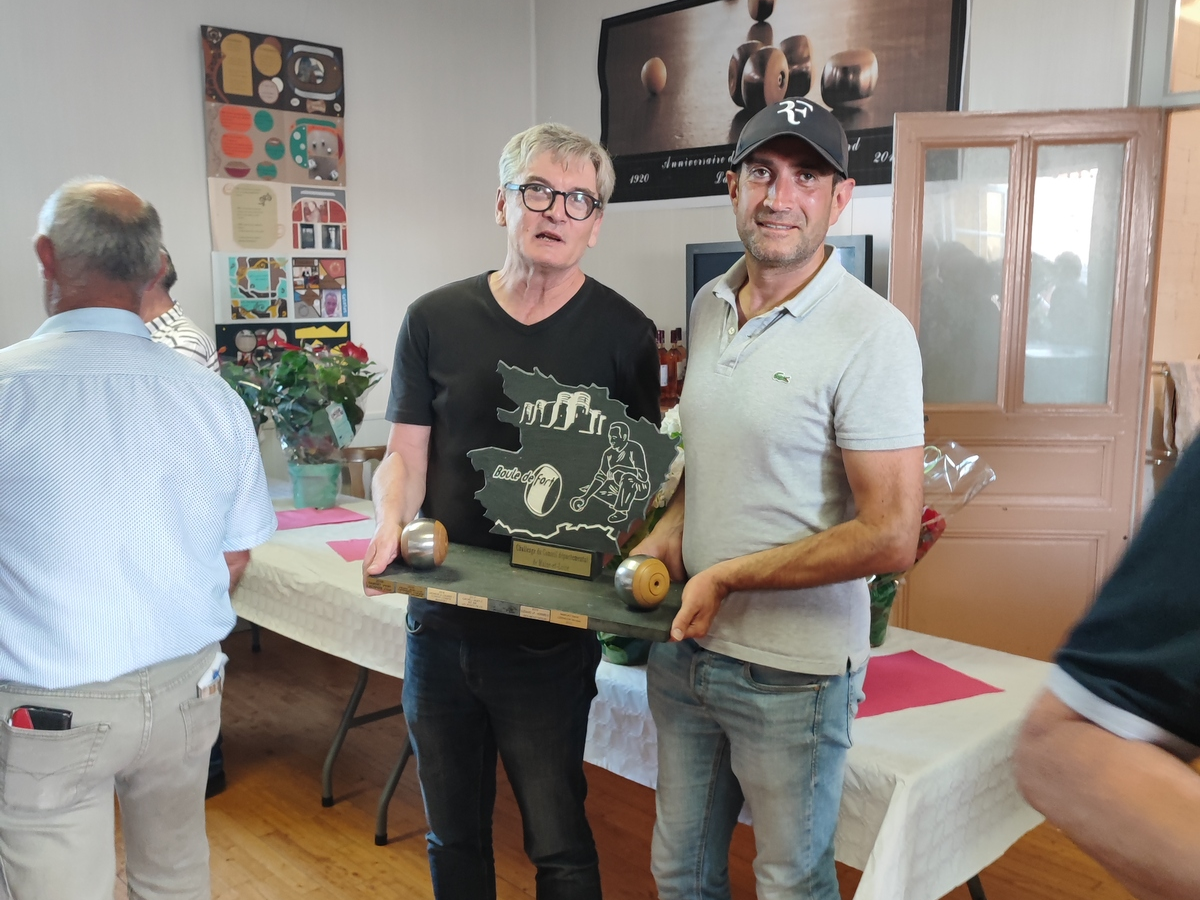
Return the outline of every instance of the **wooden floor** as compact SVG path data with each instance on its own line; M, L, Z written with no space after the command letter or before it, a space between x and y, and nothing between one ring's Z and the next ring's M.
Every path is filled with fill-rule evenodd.
M351 731L335 768L335 806L325 809L320 804L320 776L324 758L357 672L352 665L264 631L262 653L250 653L250 634L240 631L225 642L229 663L223 715L228 790L207 802L214 900L282 900L380 897L425 900L432 896L424 845L424 820L415 767L407 770L391 805L388 846L378 847L373 843L375 807L380 789L403 744L402 719L388 719ZM656 895L649 867L649 843L653 822L653 791L589 765L589 814L599 848L604 889L607 900L648 900ZM1045 824L1028 835L981 875L989 900L1126 900L1130 896L1056 830ZM534 871L522 852L520 819L502 772L495 824L498 900L523 900L534 896ZM731 860L734 900L754 899L752 833L739 824ZM399 681L373 674L361 711L395 704L399 698ZM851 898L859 877L856 871L839 867L843 898ZM113 897L126 900L122 869ZM946 895L954 900L970 900L965 886Z

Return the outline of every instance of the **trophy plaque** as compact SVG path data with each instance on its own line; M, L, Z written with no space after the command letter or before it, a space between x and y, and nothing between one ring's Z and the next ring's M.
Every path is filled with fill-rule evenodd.
M498 410L499 420L519 427L522 447L515 451L490 447L469 452L473 466L484 474L485 487L476 494L494 524L491 531L513 538L511 565L586 579L599 577L603 556L620 552L619 537L643 518L655 493L663 486L676 451L676 440L660 433L649 421L629 417L624 404L611 398L606 387L565 386L536 369L531 373L499 363L505 393L517 406L512 410Z

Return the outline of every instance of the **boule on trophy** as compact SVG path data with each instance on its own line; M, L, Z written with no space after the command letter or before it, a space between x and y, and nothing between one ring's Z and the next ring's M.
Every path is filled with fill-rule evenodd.
M678 443L647 420L630 418L624 404L611 398L606 387L563 385L536 369L532 373L499 363L505 394L516 408L497 410L498 419L519 428L521 449L479 448L468 454L475 469L484 475L484 487L476 494L493 524L491 531L512 538L511 553L449 543L442 523L418 518L402 529L400 558L380 575L367 577L367 586L430 600L633 637L666 640L681 597L682 585L672 585L664 563L649 557L629 557L616 565L605 561L619 554L621 538L635 527L666 480Z

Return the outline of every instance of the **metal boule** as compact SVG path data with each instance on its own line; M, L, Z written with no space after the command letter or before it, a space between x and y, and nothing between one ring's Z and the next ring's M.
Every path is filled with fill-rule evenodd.
M413 520L400 531L400 553L405 562L414 569L426 570L436 568L444 562L448 551L448 534L441 522L430 518L422 518Z
M617 568L614 578L614 583L619 597L630 609L648 609L656 607L667 595L670 585L670 577L664 562L654 557L639 555L626 558Z

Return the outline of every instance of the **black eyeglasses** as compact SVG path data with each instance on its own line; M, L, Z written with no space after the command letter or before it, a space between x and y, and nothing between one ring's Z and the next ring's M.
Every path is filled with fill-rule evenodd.
M518 184L508 183L503 186L507 190L519 190L522 196L522 201L526 208L534 212L544 212L552 207L557 196L563 196L566 214L574 220L581 221L588 219L594 211L603 207L602 201L583 191L564 192L553 189L547 185L539 183Z

